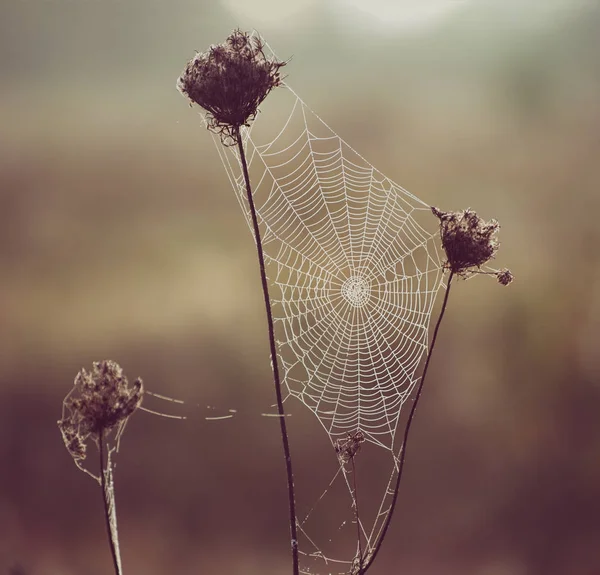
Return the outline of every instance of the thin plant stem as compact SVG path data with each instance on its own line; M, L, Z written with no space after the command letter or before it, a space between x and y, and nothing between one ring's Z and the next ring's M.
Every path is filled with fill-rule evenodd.
M109 453L108 457L105 452L105 434L101 431L99 439L100 473L102 493L103 497L104 513L110 549L114 567L115 575L121 575L123 574L118 542L118 535L116 529L116 515L114 507L114 499L112 470L112 466Z
M363 556L362 545L361 528L359 508L356 473L356 467L354 457L351 458L352 466L353 488L353 495L355 511L355 519L357 527L357 536L358 556L359 562L357 575L364 575L363 562Z
M239 127L235 131L234 135L237 145L244 176L247 196L256 244L265 306L268 326L271 360L278 413L287 475L290 531L292 552L293 575L299 575L299 560L296 509L294 483L290 448L283 402L275 338L274 325L265 266L264 255L256 211L252 193L246 158Z
M404 467L407 443L410 431L414 418L418 402L421 396L424 383L427 375L430 362L436 342L440 326L446 310L454 273L450 271L448 282L440 313L435 327L432 340L423 371L406 425L400 452L398 467L398 473L394 489L391 505L382 530L368 561L362 573L366 573L373 563L380 550L388 530L397 501Z

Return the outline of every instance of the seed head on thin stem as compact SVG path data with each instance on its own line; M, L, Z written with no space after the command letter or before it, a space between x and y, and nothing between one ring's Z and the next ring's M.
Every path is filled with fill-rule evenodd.
M251 37L238 29L233 32L223 44L212 46L205 52L196 54L187 64L177 83L178 90L192 102L197 104L206 110L208 128L219 135L224 145L235 145L238 131L241 126L247 126L256 116L258 108L273 88L282 84L280 69L286 63L265 55L263 43L258 36Z
M75 376L74 386L64 400L62 418L57 422L64 442L75 463L79 469L94 478L101 485L104 507L104 514L115 575L123 575L119 544L115 499L112 455L118 448L120 437L129 418L141 405L144 391L142 380L138 378L131 387L120 366L115 361L106 360L94 363L92 371L88 373L84 368ZM94 442L98 450L99 460L99 473L96 474L86 468L83 463L86 458L87 445L90 440ZM110 445L111 440L115 442L115 447Z
M94 362L92 371L88 372L83 368L76 376L73 389L68 394L63 404L63 417L57 422L67 449L79 467L86 457L87 443L91 439L98 447L101 438L106 436L117 427L122 427L135 410L141 405L143 397L143 382L139 378L130 386L120 366L114 361L107 360L99 362Z

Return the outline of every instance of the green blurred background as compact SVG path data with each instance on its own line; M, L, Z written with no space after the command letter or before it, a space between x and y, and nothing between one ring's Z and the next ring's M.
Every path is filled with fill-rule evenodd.
M28 575L102 575L110 572L98 485L77 471L62 444L55 422L78 369L104 357L119 361L131 379L141 375L150 390L187 400L184 408L163 404L155 407L190 417L184 423L137 413L129 425L118 460L117 499L126 574L288 574L285 478L276 419L260 417L273 402L266 333L254 246L209 134L175 88L175 80L192 54L224 39L234 27L259 30L281 58L293 57L286 69L289 83L327 123L385 174L429 203L444 209L471 208L502 223L498 266L510 266L517 280L507 289L484 277L456 284L412 438L405 479L393 529L372 574L455 575L597 575L600 571L600 266L597 247L600 239L600 3L593 0L401 0L254 1L230 0L12 0L0 8L0 573L20 564ZM308 414L289 403L300 503L307 506L334 462L322 430ZM238 416L226 421L206 422L207 404L212 415L238 409Z

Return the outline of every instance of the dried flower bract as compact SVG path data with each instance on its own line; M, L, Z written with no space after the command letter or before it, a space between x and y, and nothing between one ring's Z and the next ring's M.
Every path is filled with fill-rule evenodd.
M486 222L472 210L468 209L456 212L444 212L432 206L432 211L440 221L440 232L442 243L447 259L444 266L452 272L462 277L467 277L471 274L476 272L485 264L495 256L499 245L495 236L499 228L498 222L494 220Z
M281 84L280 68L286 64L265 55L263 43L258 36L251 37L246 33L236 29L223 44L210 47L207 52L197 54L187 65L176 85L181 93L207 111L208 128L221 136L222 142L227 145L236 144L240 126L249 125L257 113L258 107L273 88Z
M120 366L112 360L94 362L91 374L83 368L76 376L73 388L63 402L63 416L58 425L66 446L77 464L86 458L86 442L91 439L97 446L99 441L114 429L122 426L136 409L141 405L143 397L143 382L139 378L130 386Z

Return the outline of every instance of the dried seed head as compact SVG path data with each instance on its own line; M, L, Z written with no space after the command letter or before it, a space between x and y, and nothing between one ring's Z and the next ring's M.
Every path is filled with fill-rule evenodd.
M444 265L448 269L459 276L466 277L478 271L485 264L495 256L499 245L495 236L499 228L498 222L494 220L486 222L473 211L469 209L457 212L443 212L432 206L432 212L440 219L440 232L442 243L447 259Z
M364 435L361 431L357 431L353 434L348 433L346 439L342 439L340 438L335 441L334 448L341 463L346 463L355 457L365 439Z
M223 44L210 47L207 52L197 54L187 65L177 83L177 87L181 93L207 111L208 128L221 136L222 142L226 145L237 144L237 134L241 126L248 125L255 117L259 106L273 88L281 84L280 68L286 64L265 55L261 39L257 36L250 38L248 34L236 29Z
M510 270L505 268L497 272L496 271L496 276L499 283L505 286L509 285L513 281L514 277Z
M65 445L77 464L86 458L86 442L91 438L98 446L101 436L105 436L118 426L122 426L136 409L141 405L143 397L143 382L138 378L131 387L120 366L112 360L93 362L93 370L89 374L84 368L75 377L74 386L65 399L63 405L63 417L58 423Z

